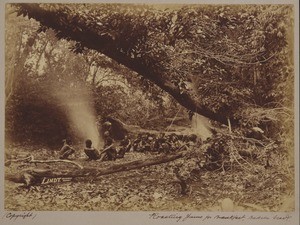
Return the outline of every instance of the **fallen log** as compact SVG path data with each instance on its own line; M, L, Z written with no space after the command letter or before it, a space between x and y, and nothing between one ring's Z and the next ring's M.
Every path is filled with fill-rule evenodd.
M10 174L6 175L6 179L17 183L21 183L28 187L34 185L40 185L54 183L58 183L75 180L80 180L93 177L94 178L101 176L119 172L132 170L150 166L169 162L177 159L183 157L186 151L182 151L173 154L167 155L162 155L151 158L147 160L138 160L130 162L125 163L115 164L105 168L100 169L96 167L84 167L79 169L59 171L51 170L31 169L25 170L17 174Z
M15 174L7 174L5 175L5 179L16 183L20 183L27 187L29 187L33 185L47 184L52 183L58 183L62 182L71 181L73 177L69 177L68 172L61 171L59 172L48 169L37 169L33 168L35 169L27 169Z
M174 155L162 156L155 157L146 161L142 160L139 160L123 164L117 164L102 170L98 170L96 174L96 176L100 176L118 172L127 171L140 168L149 166L154 165L160 164L172 161L177 159L183 157L183 152L175 154Z

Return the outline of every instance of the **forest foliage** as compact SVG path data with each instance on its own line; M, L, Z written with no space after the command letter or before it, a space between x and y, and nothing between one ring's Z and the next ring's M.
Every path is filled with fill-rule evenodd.
M35 111L35 107L51 107L59 120L65 120L49 89L55 85L60 90L72 88L72 94L80 92L80 86L87 86L94 96L91 103L96 103L97 114L102 116L119 112L118 116L130 122L130 118L135 118L135 113L149 118L154 115L157 109L165 113L171 102L177 102L190 110L206 116L211 119L227 124L229 118L234 125L246 127L259 126L270 131L270 135L278 135L278 128L286 125L289 130L293 122L293 46L292 42L293 32L293 8L289 5L265 5L199 6L195 5L162 7L149 5L117 4L12 4L7 7L7 28L14 24L15 29L6 29L6 88L7 110L15 111L14 116L29 109ZM19 120L13 125L14 118L9 120L8 126L22 126ZM38 117L43 117L46 112L37 116L35 123L39 122ZM169 98L166 92L175 98L166 102ZM282 135L288 130L281 129ZM25 20L15 14L25 16ZM28 97L24 102L20 99ZM66 128L58 130L66 132ZM47 106L41 106L47 101Z
M104 116L122 110L118 115L130 122L130 118L135 118L134 112L144 115L155 114L156 109L169 107L157 107L166 103L166 95L163 90L171 94L175 98L170 102L187 102L186 108L201 114L201 109L213 119L220 120L228 119L237 120L237 126L261 126L266 129L276 127L269 132L272 136L282 124L290 127L292 120L293 93L292 28L292 8L287 5L233 6L208 6L204 7L188 6L171 9L158 9L154 7L141 5L123 5L107 4L93 5L18 4L7 7L7 28L14 24L15 29L6 29L6 91L7 115L18 118L18 114L22 114L21 119L14 124L15 118L8 119L7 130L12 126L28 127L29 123L23 126L22 122L27 122L26 114L37 124L26 130L30 132L35 129L44 130L46 128L36 126L41 118L46 118L50 108L60 115L52 116L53 120L60 117L60 121L66 120L60 110L57 98L67 99L71 96L81 95L86 86L93 93L92 104L96 103L97 115ZM86 39L91 33L99 37L99 46L90 46ZM27 19L16 17L16 13L26 15ZM127 98L134 93L142 97ZM125 107L129 100L134 107ZM119 61L131 69L118 65ZM152 84L149 80L158 85L162 90ZM31 17L36 18L40 23L33 21ZM140 72L140 76L129 69ZM88 50L85 45L96 50ZM147 105L148 109L143 108L143 103ZM135 108L127 113L126 109ZM141 68L148 72L139 71ZM198 112L197 105L201 106Z

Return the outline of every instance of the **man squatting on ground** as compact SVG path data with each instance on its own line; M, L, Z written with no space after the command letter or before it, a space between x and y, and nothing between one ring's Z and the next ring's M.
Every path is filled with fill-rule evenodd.
M66 139L64 139L63 142L63 146L59 152L59 158L62 159L66 159L71 155L74 153L75 153L75 149L71 146L71 141Z

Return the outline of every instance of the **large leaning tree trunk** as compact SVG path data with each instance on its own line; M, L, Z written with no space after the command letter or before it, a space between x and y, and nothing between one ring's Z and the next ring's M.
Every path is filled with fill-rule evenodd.
M119 4L13 4L19 14L37 20L41 23L40 32L50 28L54 30L58 38L76 42L72 51L81 53L88 49L94 50L137 73L171 95L179 103L186 108L210 119L225 124L229 122L233 126L244 119L251 118L251 112L262 111L275 100L270 98L276 90L276 82L288 75L278 72L281 67L281 62L287 60L286 48L288 42L286 34L291 24L291 8L287 6L230 6L226 7L218 6L196 7L190 6L177 9L166 9L162 10L149 5ZM275 27L277 36L272 35ZM275 15L269 17L270 12ZM269 33L271 23L273 27Z
M181 105L190 110L198 113L212 120L226 124L228 116L223 113L217 113L208 107L204 106L195 90L183 88L182 82L174 76L173 72L167 69L172 63L172 58L168 57L168 51L171 51L174 46L174 41L186 37L175 34L180 31L173 31L172 24L176 18L169 16L168 20L169 24L164 24L164 20L158 19L159 15L154 11L149 10L141 11L136 10L135 14L125 13L121 14L115 13L119 8L114 11L110 9L111 5L96 5L88 7L83 5L35 4L16 4L19 15L27 16L35 19L41 23L41 30L51 28L56 32L58 38L62 38L68 40L73 40L77 42L75 51L80 52L82 48L86 47L97 51L136 72L145 78L153 82L176 99Z

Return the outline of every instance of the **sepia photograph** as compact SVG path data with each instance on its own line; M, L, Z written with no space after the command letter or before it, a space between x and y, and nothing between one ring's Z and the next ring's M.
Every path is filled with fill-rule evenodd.
M184 221L180 214L163 214L159 212L245 212L292 213L297 210L298 201L296 184L297 168L294 161L298 155L297 145L295 99L297 76L295 66L295 24L295 4L187 4L113 3L11 3L5 3L4 64L4 120L3 183L4 188L3 205L6 212L22 211L26 214L7 213L3 216L13 221L32 212L149 212L146 219L164 221L165 217L174 222Z

